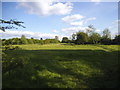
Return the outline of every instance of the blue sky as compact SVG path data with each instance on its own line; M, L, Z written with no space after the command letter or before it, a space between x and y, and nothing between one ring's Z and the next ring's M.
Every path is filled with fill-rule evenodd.
M25 37L31 38L29 37L39 38L43 37L44 38L54 38L55 34L56 35L60 37L60 40L63 36L67 36L70 37L71 34L81 30L85 31L85 27L86 29L88 25L92 24L96 28L96 32L101 33L105 28L109 28L113 38L118 31L117 27L118 13L118 3L116 2L101 2L97 3L93 2L80 2L66 3L68 2L62 3L52 3L52 4L41 2L37 4L35 2L31 3L25 2L3 2L2 5L2 18L5 20L15 19L17 20L24 21L24 26L25 24L26 28L19 27L19 29L15 30L6 30L6 32L1 32L0 33L2 33L2 38L6 38L19 37L23 34L27 36Z

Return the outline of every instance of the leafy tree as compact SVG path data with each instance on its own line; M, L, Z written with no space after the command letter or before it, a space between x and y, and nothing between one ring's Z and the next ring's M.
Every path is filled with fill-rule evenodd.
M6 40L7 39L2 39L2 43L1 43L4 47Z
M116 44L120 45L120 35L116 35L115 38L116 39L113 39L112 43L115 44Z
M107 28L103 30L103 35L101 39L101 44L103 44L107 45L111 44L111 34L109 30L109 28L108 30Z
M59 40L58 36L55 36L55 40Z
M72 40L75 40L76 34L73 33L72 36Z
M43 45L44 44L44 40L41 40L40 39L39 44Z
M76 36L77 35L73 33L72 36L72 38L71 43L75 43Z
M44 40L45 45L46 44L49 44L50 43L50 39L48 39Z
M24 34L23 36L22 34L21 38L22 44L28 44L28 42Z
M87 34L90 35L93 31L94 33L95 29L93 25L89 25L87 29L86 30Z
M110 45L111 43L111 39L109 38L103 38L100 40L101 44L107 45Z
M76 42L74 43L79 44L84 44L88 42L88 34L83 32L77 32L76 36L77 34L77 36Z
M40 38L40 40L43 40L43 38Z
M69 41L68 37L63 37L62 39L62 43L68 43Z
M108 28L107 28L103 30L103 38L111 38L111 33Z
M33 39L28 39L28 43L30 44L34 44Z
M32 36L31 39L34 39Z
M94 32L90 35L89 40L89 42L92 44L96 44L100 41L101 37L100 34Z

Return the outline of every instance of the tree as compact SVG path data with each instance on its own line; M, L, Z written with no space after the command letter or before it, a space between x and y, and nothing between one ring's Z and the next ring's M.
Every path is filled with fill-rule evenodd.
M43 38L40 38L40 40L43 40Z
M58 40L58 36L55 36L55 40Z
M111 38L111 33L108 28L107 28L103 30L103 38Z
M62 39L62 43L68 43L69 41L68 37L63 37Z
M34 39L32 36L31 39Z
M75 40L76 34L73 33L72 36L72 40Z
M106 45L111 44L111 34L109 30L109 28L108 30L107 28L103 30L103 35L101 39L101 44L105 44Z
M120 45L120 35L116 35L115 38L116 39L113 39L113 42L112 40L113 44L117 44Z
M76 36L77 35L73 33L71 37L72 37L71 43L75 43Z
M74 43L79 44L84 44L88 42L88 34L83 32L77 32L76 36L77 34L77 36L76 42Z
M24 34L23 36L22 34L21 38L22 44L28 44L28 42Z
M89 40L89 42L92 44L96 44L100 41L101 37L100 34L94 32L90 35Z
M93 25L89 25L87 29L86 30L87 34L90 35L93 31L94 33L95 29Z
M20 26L24 28L26 27L21 24L24 23L24 22L11 19L12 20L8 21L0 19L0 30L5 31L7 29L12 29L13 28L18 29L12 25ZM2 24L9 24L9 26L2 26ZM10 27L10 25L11 25L11 26Z
M28 43L30 44L34 44L33 39L28 39Z

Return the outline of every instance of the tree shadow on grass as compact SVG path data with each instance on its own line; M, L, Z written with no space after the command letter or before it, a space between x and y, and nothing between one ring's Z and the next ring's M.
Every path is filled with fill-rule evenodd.
M22 61L22 66L16 65L16 67L3 73L3 88L114 88L118 87L118 69L119 65L118 60L118 52L108 52L101 50L17 50L15 51L5 51L7 59L12 60L13 60L14 64L18 61ZM12 62L7 63L11 65ZM6 68L9 68L13 66L10 66ZM5 65L7 64L3 64L3 66Z

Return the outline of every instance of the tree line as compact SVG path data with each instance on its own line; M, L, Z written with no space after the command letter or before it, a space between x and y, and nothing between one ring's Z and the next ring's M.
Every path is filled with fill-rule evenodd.
M70 39L67 37L63 37L61 42L59 41L58 36L54 36L56 37L53 39L47 39L43 40L42 38L38 39L31 38L29 39L24 36L26 35L22 35L21 38L4 39L2 39L2 43L3 47L5 45L15 45L30 44L41 44L39 45L54 43L68 43L79 44L77 45L82 44L100 44L109 45L113 44L113 45L117 44L115 45L120 45L120 35L116 35L114 39L111 39L111 35L109 29L105 29L103 32L103 33L102 37L99 33L95 32L88 32L90 33L86 32L87 33L83 32L76 32L76 34L72 34L72 39Z
M38 39L31 38L29 39L24 36L26 35L22 35L21 38L17 38L7 39L2 39L2 43L3 47L5 45L16 45L29 44L42 44L40 45L47 44L54 43L58 43L61 41L59 41L57 36L56 35L54 39L47 39L43 40L42 38Z
M103 30L102 35L102 37L99 33L95 32L95 28L91 25L87 27L89 28L85 31L87 32L80 32L82 31L77 32L74 34L72 34L71 38L72 36L72 40L68 39L68 37L63 37L62 39L62 43L67 43L82 44L98 44L109 45L113 44L114 45L115 44L120 45L120 35L116 35L114 39L111 39L111 32L110 32L108 28L107 30L107 28Z
M71 35L72 39L70 39L67 37L63 37L61 43L67 43L82 44L102 44L106 45L115 44L120 45L120 35L116 35L114 39L111 39L111 34L109 30L110 29L105 28L107 29L103 30L102 37L99 33L95 32L95 27L94 29L93 25L89 25L87 29L86 28L86 32L81 32L83 31L76 32L76 33ZM14 45L29 44L42 44L40 45L44 44L55 43L60 43L59 39L58 41L58 36L54 36L56 37L53 39L47 39L43 40L42 38L38 39L31 38L31 39L26 38L25 35L22 35L21 38L4 39L2 39L2 45ZM26 27L21 24L25 22L13 20L7 21L0 19L0 26L0 30L5 31L5 29L10 29L14 28L18 29L12 25L14 25L20 26L24 28ZM12 26L1 26L1 24L3 24L4 23L9 24Z

